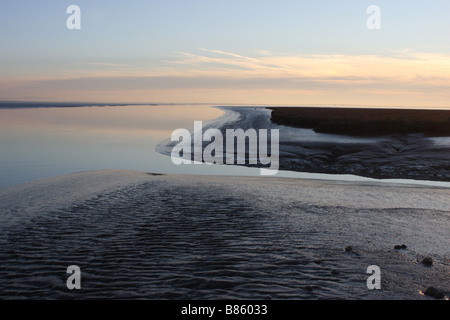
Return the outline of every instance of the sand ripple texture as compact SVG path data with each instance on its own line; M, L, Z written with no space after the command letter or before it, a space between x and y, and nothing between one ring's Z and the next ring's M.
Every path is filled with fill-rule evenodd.
M48 209L52 194L42 201L45 206L34 206L34 213L0 226L0 299L323 299L428 299L418 293L430 285L449 291L449 240L450 214L448 210L449 189L367 185L355 185L318 181L302 181L290 179L176 176L153 176L142 173L142 180ZM382 290L367 290L367 266L376 264L382 269ZM66 267L77 264L81 270L81 290L69 290L66 286ZM422 266L419 262L424 255L431 255L436 263L431 267ZM394 244L407 244L407 250L393 250ZM354 249L349 252L343 250L348 244Z

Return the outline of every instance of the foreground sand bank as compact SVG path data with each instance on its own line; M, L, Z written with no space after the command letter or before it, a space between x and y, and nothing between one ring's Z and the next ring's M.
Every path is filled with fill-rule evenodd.
M1 234L0 258L2 290L0 296L6 298L19 297L74 298L61 278L67 265L76 264L84 271L84 288L77 298L148 298L213 299L217 298L296 299L428 299L419 293L431 286L448 293L449 254L448 231L450 224L450 189L376 182L352 182L280 178L172 175L156 175L143 172L119 170L101 170L74 174L36 181L0 190ZM366 267L375 264L382 269L382 291L369 291L366 286ZM432 266L424 266L421 262L426 256L431 258ZM404 249L398 250L393 247L406 244ZM351 252L343 249L352 246Z

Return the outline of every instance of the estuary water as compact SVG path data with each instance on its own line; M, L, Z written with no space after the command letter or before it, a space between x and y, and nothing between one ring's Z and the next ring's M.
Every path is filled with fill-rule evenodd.
M298 178L356 181L377 181L373 179L350 173L341 172L337 174L315 173L318 168L304 167L309 170L291 172L290 168L296 168L300 162L316 163L331 143L338 143L342 146L360 144L375 145L384 139L368 139L316 133L311 130L279 126L270 122L270 111L264 108L246 107L214 107L206 105L124 105L116 106L106 105L80 106L80 104L17 104L0 103L0 188L39 179L88 170L115 169L123 169L162 173L252 176L260 176L260 169L241 166L196 164L192 165L175 165L169 156L174 143L169 142L174 130L181 128L191 130L195 121L202 121L205 129L210 128L241 128L245 130L249 128L280 129L280 157L282 168L275 176ZM387 182L401 182L450 187L450 182L418 180L386 179ZM428 143L436 145L439 150L450 150L450 140L446 138L436 138ZM323 147L316 150L298 145L305 143Z
M127 169L153 172L199 174L242 174L253 171L240 167L180 166L174 165L169 157L164 156L154 150L161 141L169 138L174 130L180 128L190 128L195 120L210 121L224 114L222 110L208 106L196 105L166 105L162 106L146 105L106 106L70 106L46 105L42 107L38 104L33 104L28 108L5 104L0 110L0 188L37 179L88 170L109 169Z

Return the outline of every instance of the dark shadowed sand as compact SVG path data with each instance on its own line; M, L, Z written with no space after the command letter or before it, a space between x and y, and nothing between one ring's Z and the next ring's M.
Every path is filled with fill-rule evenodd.
M73 174L0 189L0 298L55 299L237 299L433 299L420 293L432 285L449 296L450 248L448 233L450 227L450 188L444 188L382 183L305 180L281 178L156 175L136 171L106 170ZM66 267L78 264L82 273L82 290L71 291L66 288ZM366 283L368 265L378 265L381 270L381 290L368 290ZM433 265L427 266L420 262L430 256ZM407 248L393 249L397 244Z
M446 136L450 136L450 110L430 110L396 109L344 108L300 107L276 107L269 109L273 110L271 120L277 124L295 126L314 129L315 132L332 133L350 135L363 135L376 136L390 134L421 133L431 135Z

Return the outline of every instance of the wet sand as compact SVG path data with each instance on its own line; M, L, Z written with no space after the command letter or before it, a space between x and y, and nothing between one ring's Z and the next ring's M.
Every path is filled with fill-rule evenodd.
M378 109L330 108L272 108L271 121L280 125L310 128L318 133L337 134L349 137L355 136L353 143L342 143L338 141L283 141L280 148L283 152L280 163L281 169L287 170L339 174L352 174L379 179L410 179L444 181L450 181L450 149L449 140L444 144L434 143L441 137L450 137L450 110L400 110ZM357 138L366 138L365 142ZM369 142L367 138L374 140Z
M315 108L270 108L228 107L224 110L230 110L239 114L239 119L221 124L217 127L222 130L229 128L256 129L278 129L280 138L279 155L281 170L303 172L343 175L353 175L378 179L406 179L436 181L450 181L450 137L429 136L423 133L401 133L370 136L316 132L310 128L295 127L286 122L282 125L273 120L273 113L284 112L288 115L287 119L297 119L295 114L303 110L309 113L313 109L322 116L326 116L329 111L325 108L319 110ZM360 113L366 113L366 117L375 112L380 115L387 112L381 109L373 110L360 110L350 109L339 111L332 109L330 114L337 113L343 115L356 117ZM438 114L448 115L449 111L440 111L436 113L427 110L423 113L419 110L406 110L405 116L409 114L411 122L413 117L426 114L433 116L428 117L437 121ZM446 128L450 128L450 121L444 120ZM391 117L398 116L397 111Z
M118 170L104 170L73 174L0 189L0 210L2 217L0 228L0 298L5 299L18 298L39 299L343 299L433 299L419 293L432 285L449 295L448 275L450 271L448 231L450 227L450 189L374 182L352 182L279 178L174 175L155 175L142 172ZM82 289L76 292L66 289L66 267L75 264L82 270ZM368 265L378 265L382 271L381 290L367 290ZM424 257L430 257L434 263L428 267L421 263ZM408 247L398 250L393 248L402 243Z

